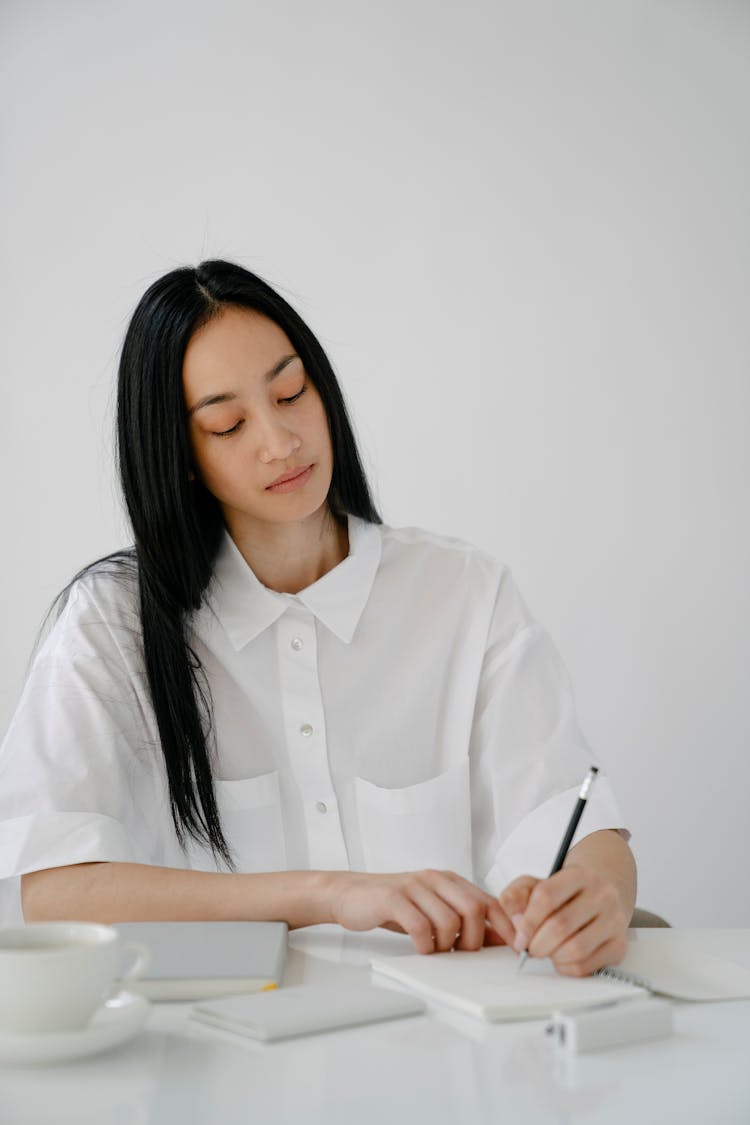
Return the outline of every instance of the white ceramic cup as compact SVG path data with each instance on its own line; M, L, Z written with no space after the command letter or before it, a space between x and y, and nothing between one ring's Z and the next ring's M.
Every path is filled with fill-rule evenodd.
M28 923L22 927L0 929L0 1035L56 1032L83 1028L97 1009L112 995L114 982L137 979L148 966L150 955L147 947L136 943L123 944L116 930L109 926L85 922ZM120 971L126 954L135 954L136 960L127 972Z

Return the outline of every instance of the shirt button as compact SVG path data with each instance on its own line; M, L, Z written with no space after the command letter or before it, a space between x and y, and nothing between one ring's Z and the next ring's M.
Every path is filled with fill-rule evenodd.
M312 735L313 731L313 727L308 723L306 723L300 726L300 732L303 737L308 737Z
M304 644L303 640L299 637L294 637L291 642L291 646L296 652L302 649Z
M327 805L323 802L317 802L315 808L316 806L317 811L323 814L327 812Z

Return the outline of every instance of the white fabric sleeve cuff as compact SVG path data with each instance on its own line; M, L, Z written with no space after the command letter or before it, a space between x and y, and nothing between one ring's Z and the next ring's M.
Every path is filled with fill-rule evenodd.
M517 826L501 846L491 868L480 882L490 894L497 895L514 879L525 874L545 879L555 859L580 792L580 785L557 794L529 813ZM628 841L631 833L623 827L623 819L607 777L599 775L584 809L571 846L593 832L605 829L616 829Z
M46 812L10 819L0 823L0 879L17 876L31 871L80 863L101 861L130 862L135 860L133 847L119 821L101 814L73 812Z

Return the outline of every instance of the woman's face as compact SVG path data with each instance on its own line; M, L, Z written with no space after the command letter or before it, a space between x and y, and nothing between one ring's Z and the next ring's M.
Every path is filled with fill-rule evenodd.
M333 456L327 417L320 397L284 331L273 321L253 310L229 306L195 333L189 343L183 364L183 385L189 435L195 472L220 504L230 530L259 524L277 524L303 520L325 505L333 470ZM279 477L301 474L298 479L275 485Z

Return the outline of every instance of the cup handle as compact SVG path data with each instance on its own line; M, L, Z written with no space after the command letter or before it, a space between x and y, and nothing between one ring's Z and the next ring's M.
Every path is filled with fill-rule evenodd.
M121 956L129 954L135 955L135 960L132 966L125 972L120 973L118 979L119 983L135 980L141 977L150 965L151 959L150 951L148 947L140 943L127 943L121 947L120 952Z

